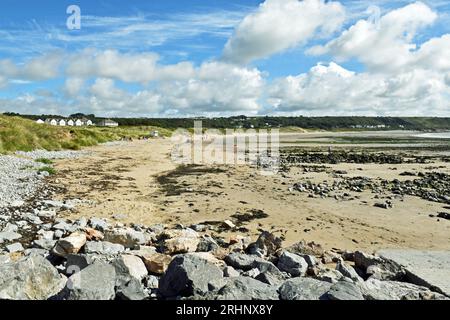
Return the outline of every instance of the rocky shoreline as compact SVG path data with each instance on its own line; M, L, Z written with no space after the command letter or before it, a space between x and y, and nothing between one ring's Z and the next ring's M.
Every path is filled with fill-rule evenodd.
M375 252L349 251L337 249L325 250L320 244L302 241L300 235L297 243L285 247L282 239L263 229L257 238L243 237L239 223L228 220L186 226L126 224L95 217L83 217L73 220L60 218L61 213L75 210L86 201L82 199L68 199L58 202L52 198L59 190L44 184L45 175L36 170L43 165L32 159L79 157L82 153L56 153L34 152L17 157L1 156L0 160L8 164L2 173L7 182L0 193L5 205L0 209L0 299L17 300L250 300L449 300L450 294L449 273L450 255L447 251L383 250ZM437 201L446 203L448 180L446 175L438 174L425 175L417 174L414 181L390 182L346 178L337 185L295 184L292 191L310 192L311 196L331 197L334 193L387 190L399 196L411 194L422 196L431 186L442 192L436 196ZM266 216L265 212L257 210L246 216L231 216L243 220ZM328 170L324 167L308 167L307 170ZM224 237L220 235L220 230L226 230L228 235ZM345 172L333 172L338 178Z
M172 229L163 225L146 226L140 225L125 225L95 218L72 221L56 218L52 215L49 219L39 225L36 238L25 246L15 241L14 237L8 238L0 255L0 299L110 300L114 299L135 300L162 300L169 299L210 300L388 300L422 300L449 299L450 289L445 279L440 281L418 273L397 261L394 251L373 255L358 251L352 252L337 250L325 251L319 244L300 242L283 249L282 240L268 232L262 232L256 241L239 235L226 239L208 235L203 224L186 227L180 225ZM75 203L51 201L44 201L41 209L52 212L73 207ZM18 224L8 223L1 234L18 235ZM225 228L235 228L229 221L224 221ZM448 253L442 263L449 259Z

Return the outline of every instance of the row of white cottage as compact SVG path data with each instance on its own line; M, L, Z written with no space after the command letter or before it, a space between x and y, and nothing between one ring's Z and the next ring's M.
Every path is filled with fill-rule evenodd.
M41 124L48 124L54 126L92 126L93 122L91 120L87 119L68 119L70 120L62 119L47 119L44 121L40 119L39 118L36 122L36 123Z

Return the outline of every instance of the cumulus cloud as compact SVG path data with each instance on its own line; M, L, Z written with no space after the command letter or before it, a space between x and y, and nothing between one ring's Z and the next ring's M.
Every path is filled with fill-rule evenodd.
M57 77L60 72L60 70L63 60L63 54L60 52L53 52L36 57L22 64L18 65L9 59L0 60L0 76L10 79L16 78L17 80L28 81L39 81L48 80Z
M264 81L261 72L256 69L250 69L219 62L209 62L201 65L196 71L195 77L185 81L168 82L161 85L159 89L164 98L165 104L175 109L179 112L187 114L201 114L203 111L211 114L217 113L221 114L248 113L256 113L260 106L258 101L264 86Z
M67 78L65 82L64 88L64 92L70 97L74 97L79 94L82 89L84 85L84 80L81 78Z
M245 17L236 29L234 34L227 43L224 49L223 56L224 60L234 63L244 64L256 59L267 57L306 42L318 33L329 34L339 29L345 18L345 11L342 5L337 2L325 2L321 0L306 0L302 1L294 0L266 0L255 12Z
M449 114L448 105L448 100L450 89L445 83L445 76L438 72L427 70L412 70L395 75L389 75L351 72L334 63L327 64L319 64L312 68L309 72L276 80L269 90L269 102L271 106L270 111L278 113L289 113L319 115L325 113L329 115L346 115L350 114L369 115L402 115Z
M159 55L155 53L138 53L134 54L128 53L120 53L116 50L112 50L98 51L89 49L77 54L73 54L69 59L70 61L66 69L66 74L71 77L83 78L96 77L112 78L126 82L146 83L156 80L164 80L186 78L193 74L193 65L189 62L182 62L168 66L162 66L158 65Z
M448 61L443 61L446 53L448 55L449 39L447 35L439 39L433 39L423 44L420 48L413 42L418 31L434 23L438 16L435 12L422 2L417 2L389 12L381 17L379 21L361 20L342 33L342 35L323 46L317 46L310 49L309 53L315 55L329 53L341 61L356 58L367 66L371 71L380 72L396 71L418 65L418 62L429 64L439 63L448 65ZM434 59L438 57L438 62Z

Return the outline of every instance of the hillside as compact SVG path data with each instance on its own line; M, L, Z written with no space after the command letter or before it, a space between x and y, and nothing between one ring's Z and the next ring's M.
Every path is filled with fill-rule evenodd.
M118 140L125 137L135 139L144 136L148 136L152 130L159 130L162 135L167 135L171 132L169 130L153 127L129 127L109 128L87 127L58 127L36 124L34 121L18 117L13 117L0 115L0 153L5 153L17 151L30 151L36 149L56 150L67 149L80 149L81 147L90 146L110 141Z

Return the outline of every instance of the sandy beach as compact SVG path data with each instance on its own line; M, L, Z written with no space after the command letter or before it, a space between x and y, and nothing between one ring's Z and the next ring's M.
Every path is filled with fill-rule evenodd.
M81 217L104 217L118 222L151 225L161 223L171 225L216 224L228 219L241 226L240 233L255 237L264 229L284 238L287 245L301 239L318 242L326 248L361 249L372 251L384 248L439 249L450 249L450 224L448 220L436 218L436 213L448 210L445 204L426 200L416 196L390 197L392 206L389 210L373 206L380 198L369 191L353 193L350 199L340 200L330 197L312 197L307 193L297 192L291 188L296 182L309 181L313 183L332 182L336 179L334 172L345 171L345 177L364 177L372 179L405 180L413 178L400 175L404 171L419 173L437 171L450 175L450 164L446 162L387 164L365 163L361 164L353 163L325 164L324 169L305 172L304 167L292 167L289 171L270 176L261 175L259 169L249 165L232 166L218 165L206 165L180 168L170 160L172 145L169 139L157 139L146 141L125 142L88 148L92 155L75 160L58 160L55 166L57 173L50 182L66 190L57 196L61 199L91 199L93 204L83 204L74 212L62 213L62 217L74 219ZM236 235L236 231L207 231L226 238ZM242 221L246 214L252 218ZM254 212L264 213L252 217ZM387 192L382 197L389 197Z

